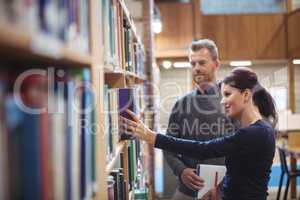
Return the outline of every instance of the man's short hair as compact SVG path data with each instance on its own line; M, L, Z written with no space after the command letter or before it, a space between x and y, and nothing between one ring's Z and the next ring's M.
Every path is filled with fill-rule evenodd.
M194 41L190 44L189 51L189 60L192 52L196 52L204 48L208 49L213 60L218 60L219 57L218 48L213 40L207 39L202 39Z

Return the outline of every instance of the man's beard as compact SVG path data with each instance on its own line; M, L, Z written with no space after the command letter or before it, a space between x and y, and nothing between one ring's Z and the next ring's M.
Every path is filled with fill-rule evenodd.
M198 84L205 83L209 82L209 77L206 75L195 75L193 78L194 82Z

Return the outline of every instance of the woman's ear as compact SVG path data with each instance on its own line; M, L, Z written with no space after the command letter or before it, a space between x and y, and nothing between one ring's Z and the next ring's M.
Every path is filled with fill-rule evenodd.
M250 90L249 89L245 89L247 90L244 90L243 94L244 98L244 103L245 103L249 102L252 98L252 94Z

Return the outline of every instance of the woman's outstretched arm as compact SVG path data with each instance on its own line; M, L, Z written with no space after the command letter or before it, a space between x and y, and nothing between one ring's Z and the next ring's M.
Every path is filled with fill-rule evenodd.
M267 134L264 134L255 127L252 127L240 129L234 134L230 136L215 139L203 142L199 141L182 139L170 136L155 133L145 126L132 112L128 111L134 121L122 118L121 121L123 131L134 136L139 139L143 140L153 145L157 148L161 149L175 153L188 155L188 156L200 159L205 159L217 157L221 157L240 154L248 153L252 151L256 151L263 146L265 142L264 138Z

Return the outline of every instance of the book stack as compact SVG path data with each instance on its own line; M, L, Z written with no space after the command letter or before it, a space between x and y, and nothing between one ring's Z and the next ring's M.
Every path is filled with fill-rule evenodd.
M0 114L2 123L0 129L0 162L1 166L0 171L1 176L0 183L1 199L72 199L83 199L92 197L95 183L95 156L93 152L95 139L91 131L94 115L93 93L89 88L91 78L89 69L76 70L52 68L48 68L48 70L40 69L25 70L15 69L0 72Z

